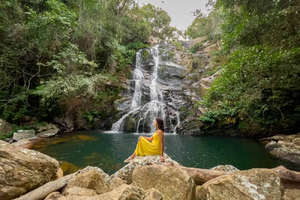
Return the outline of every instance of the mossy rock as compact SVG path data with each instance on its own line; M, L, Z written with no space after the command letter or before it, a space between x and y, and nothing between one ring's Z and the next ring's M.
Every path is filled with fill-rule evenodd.
M132 116L130 116L127 123L127 131L130 132L134 132L135 130L136 125L135 121Z
M148 60L150 55L150 53L148 49L144 49L141 54L143 60Z

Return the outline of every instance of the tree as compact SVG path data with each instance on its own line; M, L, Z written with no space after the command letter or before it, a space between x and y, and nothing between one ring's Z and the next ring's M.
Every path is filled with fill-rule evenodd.
M299 59L300 54L299 31L299 19L298 21L300 6L299 1L258 1L238 0L234 1L224 0L218 0L215 5L219 9L223 10L224 21L222 24L222 33L223 47L227 52L231 54L229 60L224 67L220 77L215 80L202 102L209 110L201 119L219 126L228 124L232 124L236 126L240 132L247 135L256 134L272 134L282 131L297 131L298 127L300 112L298 99L300 95L299 83L300 67Z
M221 30L221 25L223 21L222 18L222 9L216 9L211 12L210 12L208 16L204 15L200 10L196 10L194 13L195 18L190 26L187 28L186 35L194 39L195 38L204 36L208 36L212 39L219 39L222 31Z

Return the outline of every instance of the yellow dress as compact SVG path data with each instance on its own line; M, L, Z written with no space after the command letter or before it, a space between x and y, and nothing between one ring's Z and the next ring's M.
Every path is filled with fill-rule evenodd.
M156 132L153 134L153 138L152 142L149 141L143 137L142 136L139 142L138 140L137 146L135 152L136 155L138 156L155 155L160 155L161 153L161 144L159 136Z

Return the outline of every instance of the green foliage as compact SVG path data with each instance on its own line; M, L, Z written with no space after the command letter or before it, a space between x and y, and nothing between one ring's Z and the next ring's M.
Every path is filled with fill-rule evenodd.
M227 107L220 110L209 110L205 115L200 117L199 119L204 122L209 122L213 124L218 122L222 122L228 124L232 124L236 123L237 117L237 109L235 108L232 109L232 108ZM223 120L220 120L221 119Z
M182 46L182 41L179 41L173 40L172 43L173 44L177 47L177 50L181 51L185 51L184 50Z
M186 35L194 39L199 37L208 36L208 39L214 41L218 40L222 31L221 30L221 24L223 21L222 9L215 9L215 10L211 12L208 16L202 14L198 14L192 23L188 28L186 32Z
M208 75L209 76L213 75L214 74L218 71L223 68L223 66L219 66L217 67L212 70L207 70L204 72L204 76Z
M248 0L244 1L240 0L235 1L225 0L217 0L217 6L224 9L224 22L222 25L223 35L222 37L225 49L229 50L236 45L251 46L269 43L277 46L288 47L300 46L299 30L300 24L299 20L300 14L299 12L300 8L299 0L286 2L284 1L252 1Z
M113 99L117 98L115 91L119 91L118 83L128 72L136 51L141 48L148 47L143 43L147 42L152 33L159 37L171 37L175 29L169 26L170 18L165 11L150 5L141 8L134 1L124 0L100 1L96 0L70 1L51 0L43 1L38 0L32 1L4 0L0 6L0 75L3 79L0 83L0 117L11 122L19 123L23 116L34 116L41 120L51 120L52 117L57 116L71 107L86 99L86 109L106 101L111 106Z
M204 43L205 42L199 42L201 43L197 43L190 48L190 52L195 54Z
M94 118L99 116L100 112L96 111L87 111L83 116L83 118L87 119L90 126L93 125L94 121Z
M11 121L15 121L17 120L28 113L28 105L26 92L25 94L24 92L17 95L10 99L6 102L0 105L0 110L2 111L1 118L5 120ZM22 107L19 106L22 105Z
M125 46L127 50L133 50L137 51L141 49L146 48L149 46L145 44L140 41L136 41L138 42L132 42L128 44Z
M1 135L0 138L1 140L5 140L7 138L12 138L14 133L18 131L19 130L27 130L34 129L33 127L29 126L20 126L13 124L12 127L12 131L4 135Z
M300 68L300 64L299 60L300 52L300 48L294 48L289 51L283 50L277 50L266 45L262 46L257 46L249 48L243 48L236 51L232 54L229 61L222 72L220 77L215 80L204 99L202 103L211 110L200 120L213 122L216 120L224 121L224 116L230 116L237 119L243 120L247 119L251 121L256 122L268 127L274 124L280 124L283 126L291 126L290 122L295 121L287 117L291 111L295 112L298 101L294 98L300 96L299 80ZM230 114L226 112L231 109L236 111ZM293 94L289 94L292 90Z
M199 14L186 33L193 38L201 36L208 36L208 40L221 39L223 48L220 52L216 52L211 55L211 63L217 66L215 69L221 68L226 60L226 54L231 54L229 59L224 66L219 78L216 78L201 103L207 108L207 112L201 119L202 121L214 124L218 126L225 125L229 122L233 124L244 134L271 133L275 131L289 130L296 130L300 114L298 109L300 92L299 84L300 66L299 58L300 54L299 20L300 14L300 6L299 1L278 1L238 0L234 1L226 0L209 1L210 6L216 4L213 11L208 17ZM217 28L209 29L209 24L217 24ZM212 74L215 70L205 71L206 76ZM216 23L210 22L213 19L221 19ZM208 30L212 30L205 33L203 33Z
M149 4L148 4L143 6L139 9L135 10L134 15L138 15L136 16L141 18L135 18L139 21L142 21L143 23L148 24L150 32L149 36L151 35L150 34L154 36L164 40L168 37L168 38L172 38L173 36L173 32L176 32L176 28L170 26L171 19L167 12L158 7L153 6L155 5Z

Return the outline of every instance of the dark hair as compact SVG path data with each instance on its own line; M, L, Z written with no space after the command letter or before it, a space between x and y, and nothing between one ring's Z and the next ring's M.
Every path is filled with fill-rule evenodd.
M157 121L158 128L164 132L164 124L163 119L159 118L156 118L156 123Z

